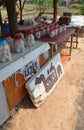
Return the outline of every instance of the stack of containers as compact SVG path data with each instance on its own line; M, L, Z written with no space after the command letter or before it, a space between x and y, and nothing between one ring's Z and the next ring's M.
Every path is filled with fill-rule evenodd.
M66 29L66 25L62 24L64 25L59 25L55 22L53 22L49 24L44 25L46 24L42 24L37 27L38 28L33 28L33 32L36 39L38 39L46 35L47 35L51 38L52 38L57 35L63 31L67 30Z
M3 62L7 62L11 60L11 56L10 47L6 40L2 38L0 40L0 62L5 63Z

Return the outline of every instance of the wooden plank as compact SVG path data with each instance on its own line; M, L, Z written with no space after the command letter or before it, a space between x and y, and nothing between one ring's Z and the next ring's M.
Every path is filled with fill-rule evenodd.
M16 86L14 76L11 77L4 81L3 82L3 83L5 87L6 94L8 102L9 108L11 110L20 102L25 95L26 95L27 91L25 87L25 80L22 74L16 74L16 79L18 82L18 86Z

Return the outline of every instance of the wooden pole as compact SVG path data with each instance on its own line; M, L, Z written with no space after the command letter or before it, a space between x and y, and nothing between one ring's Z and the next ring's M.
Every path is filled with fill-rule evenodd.
M6 7L8 16L9 23L10 31L11 36L14 37L17 29L17 20L16 11L15 4L14 0L5 0Z
M4 32L2 20L1 10L0 13L0 22L1 28L2 36L4 36Z
M57 17L57 4L58 0L53 0L53 21L56 21Z
M22 21L22 5L21 0L19 0L20 10L20 21Z

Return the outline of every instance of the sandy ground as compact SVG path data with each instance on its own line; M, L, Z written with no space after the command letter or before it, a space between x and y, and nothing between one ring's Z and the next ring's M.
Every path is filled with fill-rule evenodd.
M84 130L84 88L84 38L82 37L83 38L79 38L79 42L78 47L77 49L73 49L71 59L68 61L63 65L64 69L64 76L63 76L61 81L60 81L55 89L52 93L46 100L45 102L40 108L36 109L33 106L28 96L25 97L23 101L19 106L19 108L15 115L4 124L0 129L1 130Z

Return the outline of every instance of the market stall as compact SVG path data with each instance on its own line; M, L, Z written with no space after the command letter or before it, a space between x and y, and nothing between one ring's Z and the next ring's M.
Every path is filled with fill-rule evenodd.
M35 45L31 47L26 47L25 50L21 53L13 53L12 55L12 59L9 61L4 63L0 63L0 75L1 73L0 80L0 85L2 84L2 86L0 86L0 92L2 87L4 91L4 89L5 89L4 93L4 95L5 93L4 98L6 98L7 102L5 101L6 105L8 101L7 113L8 112L6 117L4 116L4 112L1 116L0 114L0 119L3 118L4 118L2 122L0 122L1 123L7 119L7 116L8 118L10 114L9 114L12 109L20 102L22 98L26 95L27 91L25 87L25 85L26 81L32 77L40 68L39 56L49 50L50 48L47 42L45 42L35 41ZM1 111L2 109L2 108L0 109Z
M49 49L49 47L48 43L40 42L41 41L36 41L36 42L35 46L31 47L27 47L26 50L22 53L17 54L17 53L12 55L12 60L10 62L6 63L0 64L1 65L0 72L2 76L0 76L0 82L4 81L4 84L7 89L6 88L6 93L8 97L8 100L10 110L19 103L19 102L25 94L25 88L21 88L22 85L24 85L25 81L35 73L31 71L32 67L31 69L32 64L35 64L35 62L37 63L36 66L36 70L33 71L38 71L40 67L39 62L39 56L45 52ZM17 76L19 72L20 74L18 75L21 75L22 73L23 77L20 76L19 80L20 80L20 78L22 79L22 81L19 81L18 82L18 78ZM15 91L17 92L14 92L14 89L19 89L18 85L19 87L20 85L20 89L18 93L18 90ZM16 98L19 96L19 99ZM36 58L38 59L36 62ZM30 66L30 70L28 70L29 68ZM11 94L12 96L12 97L10 96ZM11 101L9 101L10 98ZM10 89L11 86L11 91ZM13 103L13 105L11 104ZM13 80L15 81L12 81ZM7 86L8 85L10 86ZM12 103L11 102L12 100Z
M76 30L72 28L68 28L64 31L63 31L57 35L52 38L48 36L48 35L41 38L39 40L48 42L51 46L51 57L53 57L53 52L54 54L53 47L57 45L58 47L58 45L63 43L64 42L68 42L66 41L70 38L68 37L71 37L70 44L70 50L68 55L71 56L72 46L73 39L73 35L75 31Z
M53 21L49 24L44 22L39 22L39 25L36 21L34 24L25 26L17 26L16 23L15 5L13 5L13 1L8 0L7 2L6 0L6 7L7 9L10 28L10 34L12 35L4 35L4 39L0 39L0 51L1 49L0 58L1 56L0 63L0 75L1 73L0 80L0 89L4 88L3 89L4 93L4 98L5 96L4 102L6 102L6 116L4 116L4 111L0 117L0 125L9 117L10 113L14 107L18 106L17 105L27 93L28 92L33 103L36 107L40 106L40 102L42 104L49 94L53 91L57 84L59 82L63 75L63 67L62 65L60 51L56 50L53 49L57 47L55 46L59 47L57 46L62 43L67 41L67 39L71 37L70 42L69 50L69 54L66 56L69 58L71 57L72 43L73 39L73 35L75 31L76 30L71 28L67 29L65 25L60 26L55 22L56 16L56 9L58 8L54 7ZM14 13L11 17L10 9L14 9ZM57 5L57 1L53 0L53 2L54 6L56 5ZM0 111L1 113L3 108L1 108ZM3 122L2 120L3 117ZM12 4L12 8L11 7Z

